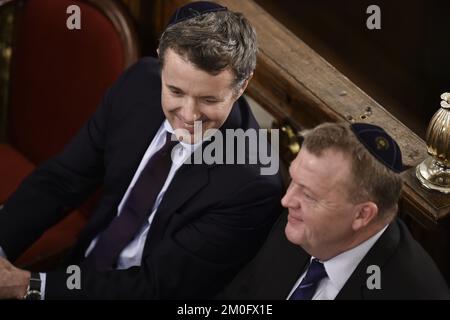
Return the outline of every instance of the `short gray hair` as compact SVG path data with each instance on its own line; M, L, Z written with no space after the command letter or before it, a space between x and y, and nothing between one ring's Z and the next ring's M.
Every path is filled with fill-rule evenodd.
M247 19L242 14L227 10L225 11L213 12L201 15L175 24L168 27L161 36L159 43L159 56L162 68L166 50L170 48L200 69L211 74L217 74L229 67L234 74L235 78L233 85L238 86L242 85L252 74L256 66L257 42L256 32Z

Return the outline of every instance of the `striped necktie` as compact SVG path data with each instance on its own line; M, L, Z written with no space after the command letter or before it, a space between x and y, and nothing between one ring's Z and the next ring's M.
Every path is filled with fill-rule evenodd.
M323 264L316 259L313 259L310 264L308 268L307 272L305 276L302 280L289 299L290 300L311 300L315 293L318 286L320 282L323 278L327 277L327 274Z

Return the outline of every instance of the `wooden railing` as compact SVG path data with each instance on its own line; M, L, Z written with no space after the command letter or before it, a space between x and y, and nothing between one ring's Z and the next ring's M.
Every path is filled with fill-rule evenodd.
M280 125L285 124L287 119L294 127L309 128L323 122L334 121L365 122L381 126L396 139L402 151L404 164L407 169L403 174L404 186L400 206L401 216L406 222L414 235L435 260L450 283L450 196L444 195L424 189L415 178L415 168L427 155L425 142L389 112L389 106L382 106L375 101L268 13L251 0L222 0L216 1L234 11L242 12L251 22L257 31L259 45L258 62L255 74L246 92L273 115ZM154 26L156 35L161 33L174 9L188 2L184 0L161 0L154 2ZM281 150L284 155L289 154L290 150Z

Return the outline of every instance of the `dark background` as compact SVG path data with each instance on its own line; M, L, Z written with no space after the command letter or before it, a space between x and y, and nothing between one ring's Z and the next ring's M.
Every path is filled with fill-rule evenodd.
M442 0L427 1L423 0L395 1L389 0L377 1L355 0L255 0L263 7L340 71L415 132L423 138L429 121L434 113L439 107L441 94L446 91L450 91L450 2ZM374 4L381 8L381 30L369 30L366 26L366 20L370 15L366 13L367 7Z

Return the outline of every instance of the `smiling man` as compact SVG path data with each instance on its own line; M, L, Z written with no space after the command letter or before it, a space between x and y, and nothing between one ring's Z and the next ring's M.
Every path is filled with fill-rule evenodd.
M278 175L260 176L260 164L223 165L217 164L190 164L186 160L208 142L200 139L208 129L226 130L230 129L257 130L258 126L245 100L241 97L255 69L257 44L254 30L244 17L214 3L194 2L177 10L161 38L158 51L159 59L145 58L130 68L107 93L98 110L61 154L46 163L25 180L0 211L0 247L6 259L0 258L0 298L154 299L208 298L216 294L255 253L264 240L280 210L281 184ZM80 205L99 185L103 185L102 194L95 211L67 260L67 265L80 265L80 288L67 287L66 265L56 271L33 273L13 267L12 262L48 228L62 218L67 211ZM196 129L200 129L200 136L194 136ZM179 152L172 152L176 146Z
M190 62L189 58L171 48L167 48L161 60L165 63L161 73L162 85L162 107L166 118L174 130L178 139L187 143L198 143L202 136L194 137L194 124L201 126L199 132L205 132L210 129L217 129L221 127L227 118L236 99L242 95L252 74L251 72L243 83L235 84L235 76L233 71L229 69L224 70L218 73L211 74L200 69Z
M232 299L278 299L301 300L365 299L450 299L446 283L431 258L413 238L405 225L396 217L402 184L399 173L402 169L402 157L397 143L380 127L363 123L348 124L344 123L336 124L327 123L319 126L306 133L300 152L292 163L289 170L292 181L281 203L287 210L287 215L282 215L272 231L267 241L257 256L233 281L221 296Z

